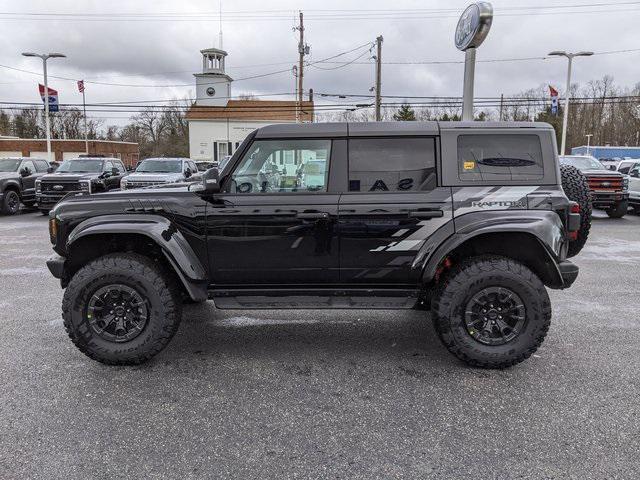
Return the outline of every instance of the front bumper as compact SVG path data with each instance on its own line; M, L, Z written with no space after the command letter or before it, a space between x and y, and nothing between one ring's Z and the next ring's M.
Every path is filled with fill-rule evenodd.
M61 194L36 194L36 201L39 207L53 207L66 196L70 193L80 193L78 192L66 192Z
M562 280L563 284L562 288L569 288L573 284L577 277L579 272L579 267L568 260L563 260L558 265L558 269L560 273Z
M615 192L617 193L592 191L592 203L594 207L607 206L611 206L629 198L629 192Z
M66 258L56 254L52 255L46 262L47 267L55 278L62 279L64 275L64 266Z

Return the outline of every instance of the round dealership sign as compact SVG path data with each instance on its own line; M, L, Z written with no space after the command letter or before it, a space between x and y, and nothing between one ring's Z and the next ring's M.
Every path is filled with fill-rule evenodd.
M214 96L216 91L215 90L213 87L208 87L206 90L207 95L212 96Z
M487 2L477 2L467 7L461 16L458 22L455 33L455 45L459 50L464 51L470 48L476 48L484 41L490 29L492 21L493 13L492 5Z

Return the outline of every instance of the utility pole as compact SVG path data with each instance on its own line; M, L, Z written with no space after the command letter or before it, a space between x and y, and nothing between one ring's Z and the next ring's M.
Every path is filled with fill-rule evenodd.
M301 111L304 91L303 88L304 62L305 49L304 38L304 28L303 13L301 10L299 13L299 24L298 28L299 32L299 43L298 48L299 54L298 77L298 86L297 90L298 96L298 121L301 122Z
M299 31L299 42L298 46L299 58L297 77L297 114L298 121L301 121L301 111L304 91L303 87L304 67L304 56L309 54L310 48L304 41L304 25L303 12L299 11L299 26L292 28Z
M377 49L376 58L376 75L375 98L375 117L376 121L381 121L381 69L382 61L381 57L382 53L382 46L383 38L381 35L376 38Z

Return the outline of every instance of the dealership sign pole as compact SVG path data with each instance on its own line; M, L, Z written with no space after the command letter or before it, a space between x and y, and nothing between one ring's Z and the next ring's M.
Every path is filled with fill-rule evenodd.
M455 33L455 44L458 49L465 52L465 64L463 94L463 99L462 120L473 120L474 77L475 71L476 48L480 46L488 34L491 26L493 15L493 9L491 4L487 2L479 2L469 5L462 14L458 22Z

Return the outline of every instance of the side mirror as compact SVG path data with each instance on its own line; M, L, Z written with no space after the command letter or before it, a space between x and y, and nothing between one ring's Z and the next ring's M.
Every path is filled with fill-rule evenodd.
M191 177L192 173L190 169L188 168L187 168L184 173L184 177L187 178Z
M55 171L54 167L50 166L47 169L47 173L53 173Z
M219 172L217 168L211 168L204 172L202 176L202 182L193 183L189 185L189 190L202 194L212 194L219 193L221 189L220 185Z
M20 176L25 177L29 176L31 173L29 169L25 167L19 171Z
M119 171L118 168L114 167L112 167L111 171L111 175L114 176L115 176L119 175Z
M630 172L630 175L631 177L640 178L640 171L638 170L634 170Z

